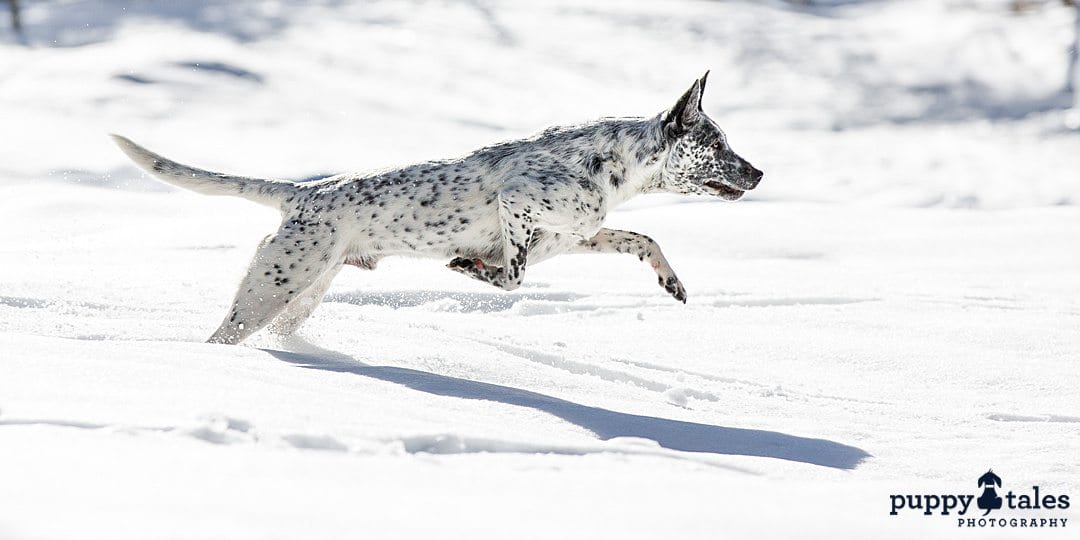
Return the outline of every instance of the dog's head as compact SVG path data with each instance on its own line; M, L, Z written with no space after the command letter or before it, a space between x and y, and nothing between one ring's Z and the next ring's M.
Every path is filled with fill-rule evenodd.
M763 173L733 151L723 131L703 111L701 101L708 73L695 82L678 101L673 108L661 115L662 134L671 150L662 174L664 188L669 191L691 194L708 194L730 200L737 200L747 191L755 188L761 180Z

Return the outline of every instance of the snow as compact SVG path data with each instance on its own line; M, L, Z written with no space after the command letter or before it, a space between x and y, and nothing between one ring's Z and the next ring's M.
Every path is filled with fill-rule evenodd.
M571 2L307 3L286 1L170 3L117 1L26 2L24 42L0 32L0 216L0 497L0 538L689 537L820 538L1002 536L1006 531L958 530L951 516L888 515L890 493L976 493L975 479L991 466L1011 488L1078 495L1080 352L1080 142L1075 111L1059 106L1074 15L1055 3L1016 17L999 2L877 1L797 8L778 2ZM454 155L551 124L659 112L707 68L706 110L725 128L736 150L767 172L760 188L738 203L669 196L641 197L609 217L608 226L647 233L658 241L689 291L686 306L666 296L648 267L629 256L573 255L530 267L519 291L501 292L445 270L445 261L388 259L374 273L347 267L299 336L281 342L261 333L239 348L202 343L220 320L259 238L276 226L276 213L241 200L205 197L169 188L138 173L104 135L113 130L187 164L249 176L301 178ZM1065 538L1071 527L1037 534Z

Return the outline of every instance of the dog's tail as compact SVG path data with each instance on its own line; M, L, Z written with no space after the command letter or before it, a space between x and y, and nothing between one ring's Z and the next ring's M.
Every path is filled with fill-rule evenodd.
M242 197L255 202L280 209L288 193L295 191L299 186L293 182L257 179L216 173L180 164L148 150L121 135L111 134L112 138L126 155L140 167L157 178L167 183L207 195L225 195Z

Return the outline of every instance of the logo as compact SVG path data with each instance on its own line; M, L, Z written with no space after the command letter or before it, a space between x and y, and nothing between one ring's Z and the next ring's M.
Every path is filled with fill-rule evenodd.
M991 469L978 479L978 487L984 488L983 494L977 499L977 508L986 510L984 516L988 515L991 510L1001 509L1003 500L996 493L994 486L1001 487L1001 480Z
M1001 528L1066 527L1069 519L1052 513L1070 508L1069 494L1045 494L1037 484L1026 490L1014 491L1010 488L1003 497L997 492L1004 486L1003 478L989 470L977 479L976 486L982 492L977 497L973 494L928 494L912 495L894 494L889 496L891 507L890 515L898 515L902 512L920 511L924 515L956 516L958 527L984 528L989 527ZM1009 509L1009 517L988 517L991 512ZM981 516L975 517L979 510L983 511ZM966 517L970 509L972 517ZM976 508L971 508L974 500Z

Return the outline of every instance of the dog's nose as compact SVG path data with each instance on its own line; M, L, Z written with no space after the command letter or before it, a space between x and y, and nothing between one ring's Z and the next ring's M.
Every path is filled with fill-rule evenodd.
M752 183L751 190L760 182L763 177L763 172L760 170L752 166L748 166L750 170L749 175Z

